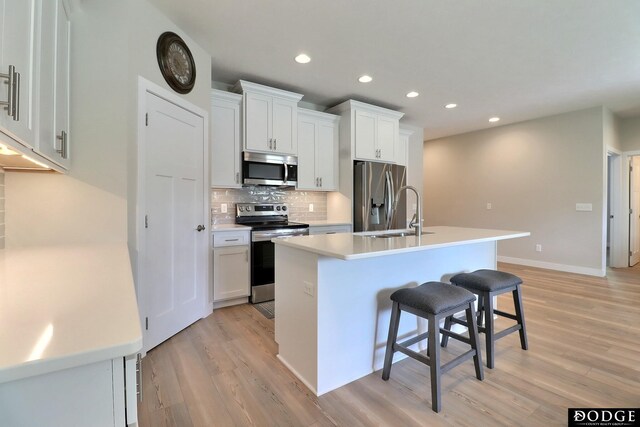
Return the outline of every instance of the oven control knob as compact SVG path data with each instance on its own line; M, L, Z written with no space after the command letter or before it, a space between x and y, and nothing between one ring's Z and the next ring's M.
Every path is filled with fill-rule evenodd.
M280 205L279 207L278 205L276 208L277 211L280 211L281 209Z
M287 210L287 207L286 206L282 206L282 210L285 211Z
M242 207L238 207L238 208L240 212L244 211L244 208Z

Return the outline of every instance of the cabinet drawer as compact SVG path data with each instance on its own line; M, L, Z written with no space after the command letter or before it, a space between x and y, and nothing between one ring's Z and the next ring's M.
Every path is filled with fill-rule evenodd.
M229 246L248 245L250 242L250 237L249 231L231 231L227 232L213 232L213 247L222 247Z

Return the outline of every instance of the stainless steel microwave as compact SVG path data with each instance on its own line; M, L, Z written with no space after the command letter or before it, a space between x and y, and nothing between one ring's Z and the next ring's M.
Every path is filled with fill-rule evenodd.
M264 154L260 153L244 152L243 155L242 169L243 185L258 185L288 187L296 186L297 180L298 164L297 157L277 154Z

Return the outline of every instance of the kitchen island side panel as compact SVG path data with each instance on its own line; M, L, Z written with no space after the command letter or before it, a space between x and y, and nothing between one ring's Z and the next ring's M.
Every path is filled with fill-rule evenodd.
M482 268L496 269L496 241L487 242L347 261L321 256L318 261L317 312L317 394L321 395L382 368L388 331L391 307L390 295L397 289L416 286L428 281L448 281L452 275ZM402 313L398 339L406 339L426 331L427 322L408 313ZM404 359L405 355L397 353L394 361ZM421 347L411 347L424 350L424 343ZM305 327L301 324L294 327Z

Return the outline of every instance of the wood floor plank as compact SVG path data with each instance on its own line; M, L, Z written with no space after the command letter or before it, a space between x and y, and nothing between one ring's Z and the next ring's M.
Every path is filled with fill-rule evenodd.
M143 360L143 387L145 399L139 406L139 426L308 426L319 427L342 426L460 426L497 425L514 426L566 425L568 407L637 407L640 401L640 364L637 357L640 344L640 266L629 269L609 269L607 278L600 278L500 263L499 268L524 278L523 299L530 349L522 351L517 334L511 334L496 343L496 368L485 370L485 381L476 380L472 363L460 365L442 376L443 410L438 414L431 410L430 374L427 367L411 359L394 363L389 381L382 381L378 371L320 397L315 396L276 358L278 347L274 340L274 321L263 316L250 304L220 309L149 352ZM464 344L451 340L449 346L442 351L443 363L466 350ZM509 313L514 311L510 294L498 297L498 305ZM498 318L497 328L505 328L513 324L511 320Z

